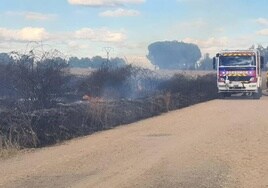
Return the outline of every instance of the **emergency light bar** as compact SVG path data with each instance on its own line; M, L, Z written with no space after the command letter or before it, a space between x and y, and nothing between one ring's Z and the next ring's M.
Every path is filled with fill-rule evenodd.
M254 53L223 53L222 56L253 56L256 54Z

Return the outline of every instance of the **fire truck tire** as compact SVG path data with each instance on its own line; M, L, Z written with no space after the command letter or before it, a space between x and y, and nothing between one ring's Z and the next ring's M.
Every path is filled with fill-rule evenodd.
M227 97L231 97L231 93L226 93L228 92L224 93L219 93L218 95L219 99L223 99Z
M225 97L231 97L231 93L224 93Z
M262 95L262 89L260 88L258 88L258 92L257 93L253 93L253 98L256 99L260 99Z

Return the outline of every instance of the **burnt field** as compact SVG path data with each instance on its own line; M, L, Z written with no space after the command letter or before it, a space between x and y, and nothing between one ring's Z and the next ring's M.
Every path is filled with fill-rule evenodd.
M216 98L217 94L216 81L216 75L212 73L208 74L194 75L182 73L169 74L168 76L154 71L131 66L113 67L103 67L97 70L91 71L90 74L76 75L71 74L65 64L56 58L48 58L35 62L28 57L21 56L12 62L1 65L1 77L0 118L0 148L6 148L14 146L21 148L41 147L58 143L62 141L104 130L110 129L119 125L131 123L143 119L151 117L173 110Z

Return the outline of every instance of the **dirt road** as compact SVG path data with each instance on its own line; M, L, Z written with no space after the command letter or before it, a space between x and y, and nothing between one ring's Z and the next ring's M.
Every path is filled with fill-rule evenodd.
M175 187L182 188L216 188L220 187L237 188L268 188L268 97L264 97L260 100L237 99L219 100L211 101L168 113L161 116L114 129L71 141L61 145L42 149L27 153L8 160L0 161L0 187L7 188L57 187L88 188L100 187L109 188L163 188Z

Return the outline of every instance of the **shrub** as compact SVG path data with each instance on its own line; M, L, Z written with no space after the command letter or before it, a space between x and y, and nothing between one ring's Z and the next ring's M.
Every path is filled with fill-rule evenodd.
M10 63L5 65L1 65L2 70L6 73L1 75L2 79L0 87L5 91L1 94L8 96L8 93L12 93L16 100L24 101L26 103L31 103L33 109L38 109L51 107L55 101L65 93L68 80L66 73L67 64L65 60L58 57L54 57L44 56L48 54L46 54L40 58L35 56L35 54L31 53L23 55L16 53Z
M160 91L169 92L173 94L175 93L179 93L188 96L194 95L197 93L205 93L214 97L217 92L216 84L216 75L212 74L209 74L202 76L193 77L187 76L183 74L175 74L174 76L167 80L162 82L159 86L158 88Z
M90 134L95 132L112 128L119 125L131 123L142 119L158 115L167 111L177 109L215 98L216 94L215 75L208 75L195 78L180 77L180 75L175 75L174 77L162 83L159 91L152 95L142 98L131 99L105 100L97 98L93 98L86 102L80 103L76 103L65 105L61 104L55 108L38 110L25 112L21 111L12 111L0 113L0 134L5 143L12 144L16 144L22 147L40 147L53 144L76 137ZM185 88L180 86L186 83ZM186 90L181 91L182 88Z
M80 92L92 97L96 97L108 99L119 99L126 98L130 99L139 98L148 96L152 94L156 91L157 85L159 84L160 80L153 71L137 67L134 67L131 65L121 67L117 68L107 67L103 67L95 71L86 78L84 80L80 86L79 89Z

